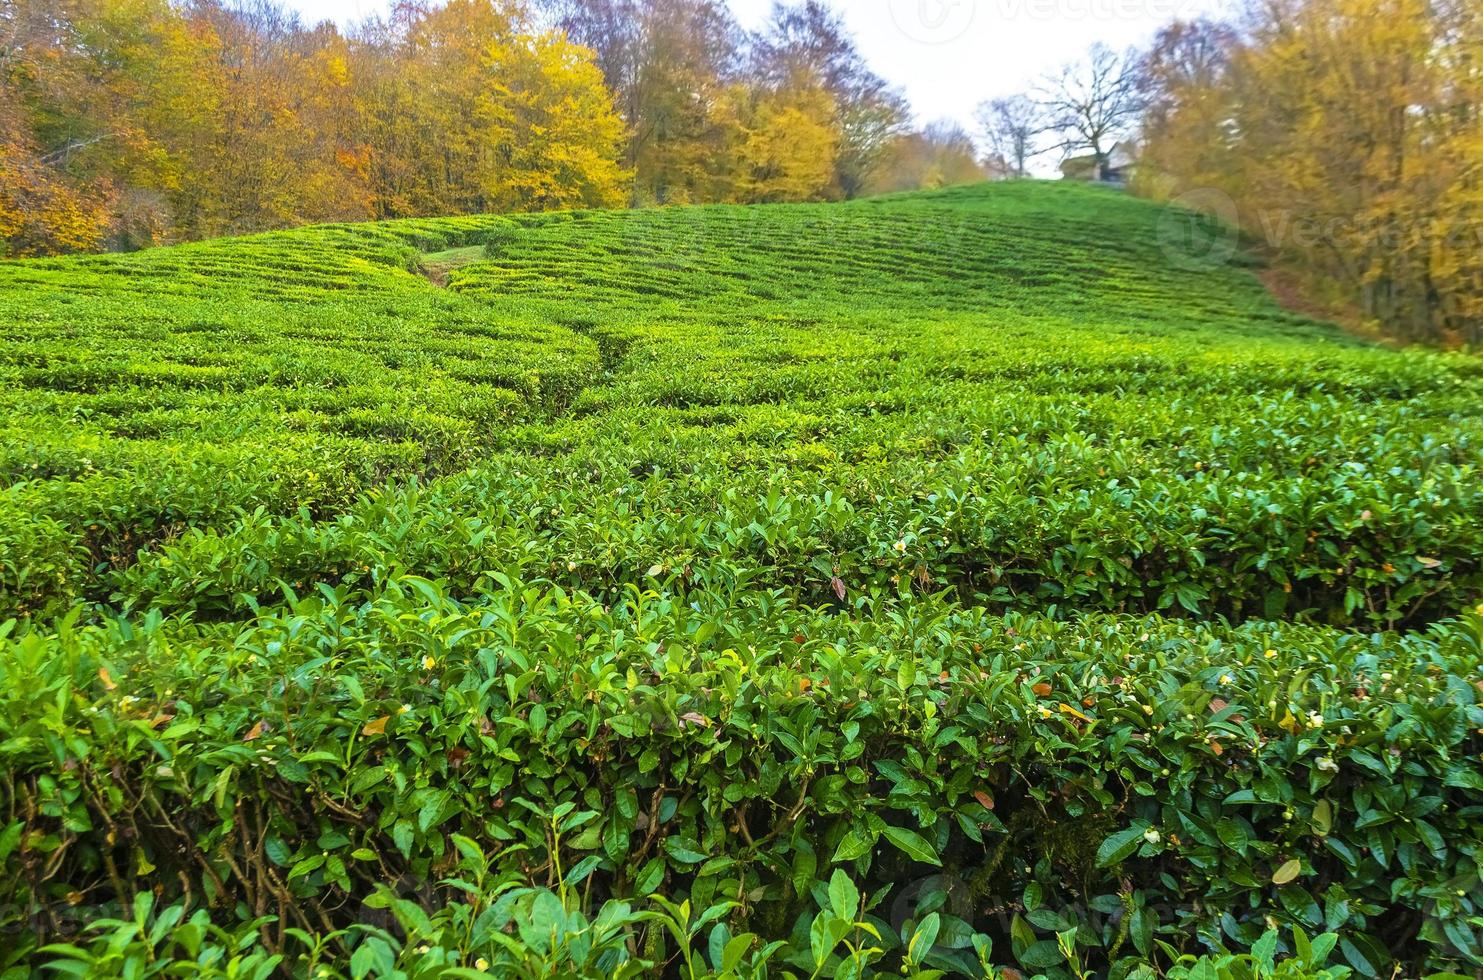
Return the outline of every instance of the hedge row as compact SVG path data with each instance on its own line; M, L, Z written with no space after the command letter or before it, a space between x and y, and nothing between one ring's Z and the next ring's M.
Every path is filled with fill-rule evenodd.
M1181 955L1253 950L1277 926L1276 953L1297 951L1297 935L1336 934L1331 963L1370 976L1477 968L1483 799L1483 608L1414 637L1362 636L1291 626L1201 627L1155 619L994 617L932 597L861 603L848 615L808 609L766 592L629 592L620 602L516 581L466 603L425 578L395 577L358 602L325 585L233 634L151 617L32 633L11 625L0 658L0 831L6 928L22 938L8 962L33 965L51 954L34 949L99 916L143 916L141 899L204 916L262 954L305 958L311 936L325 965L381 963L434 946L463 964L513 955L499 925L540 913L583 937L559 956L599 973L622 959L675 964L751 932L745 954L809 976L824 942L841 977L844 938L882 949L877 962L982 975L977 948L996 966L1052 976L1172 967ZM865 897L858 931L817 921L820 910L840 912L838 871ZM650 895L681 906L704 931L677 938L662 919L622 917L666 908ZM165 919L154 941L196 935ZM543 949L522 926L519 937L537 963Z
M412 550L461 547L460 516L473 512L553 569L575 560L589 590L635 581L655 562L681 567L716 550L759 584L823 603L839 578L864 592L914 574L996 608L1163 612L1404 628L1425 625L1482 593L1483 367L1477 357L1367 349L1279 309L1244 270L1183 271L1159 253L1155 208L1083 189L1025 186L824 207L722 208L436 220L308 229L122 256L5 264L0 277L0 616L53 618L78 600L106 608L152 601L213 616L241 615L235 596L353 575L353 567L295 568L295 555L178 552L193 580L158 575L156 556L196 532L251 546L259 507L290 537L328 537L348 510L361 537L389 531L356 500L417 478L457 512L430 515ZM489 260L457 270L442 290L411 270L421 251L475 243L493 248ZM524 510L510 520L492 513L510 483ZM454 570L402 564L437 578Z
M1264 421L1224 430L1224 457L1205 446L1148 447L1133 439L1101 439L1082 433L979 434L942 452L856 458L844 444L781 467L746 463L728 445L659 447L653 426L637 423L620 436L546 460L511 453L431 484L386 489L325 520L308 511L277 518L265 511L224 519L149 551L96 589L116 605L239 619L255 604L274 601L285 581L299 593L321 580L363 587L383 568L400 567L475 591L489 563L598 592L676 575L694 589L749 583L819 605L908 585L925 592L952 587L964 601L996 608L1090 610L1414 627L1444 616L1483 592L1483 481L1464 479L1468 467L1451 459L1455 451L1392 431L1371 441L1359 464L1346 455L1244 464L1241 455L1271 459L1275 412ZM1305 451L1320 452L1315 434L1304 441ZM890 438L887 422L873 436Z

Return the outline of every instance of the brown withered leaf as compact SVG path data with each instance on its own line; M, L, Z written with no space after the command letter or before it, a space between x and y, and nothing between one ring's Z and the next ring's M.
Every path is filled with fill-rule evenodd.
M366 736L384 734L386 726L390 719L390 715L379 718L367 723L362 729L361 735Z
M843 601L845 600L847 592L844 581L838 576L831 577L831 586L838 600Z
M976 801L987 810L992 811L995 809L995 801L990 794L982 790L976 790L973 794Z
M261 737L268 729L266 721L258 721L244 736L242 741L247 742L254 741Z
M1032 690L1038 697L1049 697L1053 692L1053 687L1049 683L1041 682L1033 685Z
M98 673L98 677L106 691L112 691L116 689L117 685L112 679L109 672L106 668L99 668Z
M1218 713L1226 709L1229 705L1226 700L1219 698L1213 698L1209 703L1208 707L1212 714Z

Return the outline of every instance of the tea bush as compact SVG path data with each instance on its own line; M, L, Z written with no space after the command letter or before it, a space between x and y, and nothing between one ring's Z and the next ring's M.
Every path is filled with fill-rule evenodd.
M1473 355L1377 349L1279 309L1243 268L1204 268L1165 252L1154 207L1097 188L1021 183L823 206L666 209L330 226L118 256L0 263L0 755L0 923L7 974L294 976L740 976L993 975L1188 977L1467 975L1483 967L1479 879L1483 816L1483 480L1483 364Z
M7 832L13 876L5 906L49 916L73 894L148 894L150 882L188 881L202 905L277 917L264 945L278 950L293 926L305 932L367 920L360 902L475 900L471 921L491 888L560 887L582 899L571 912L663 893L790 945L783 959L808 973L806 925L833 870L845 872L882 906L865 918L897 954L901 927L936 912L943 924L933 961L970 972L959 954L998 916L1003 950L1027 970L1066 970L1057 935L1073 931L1075 956L1104 967L1211 946L1249 947L1276 921L1339 934L1343 955L1364 973L1384 972L1393 950L1440 961L1474 952L1483 715L1471 677L1483 653L1483 613L1410 637L1364 637L1275 623L1219 628L1152 619L995 617L937 598L862 599L852 616L798 606L775 594L694 593L689 601L634 589L617 604L496 573L477 603L463 604L426 579L392 576L362 602L328 586L262 616L231 639L162 618L12 636L4 663L4 748L17 819ZM468 960L496 952L460 926L420 932ZM484 851L478 888L460 878L466 838ZM637 945L651 962L677 954L654 928Z

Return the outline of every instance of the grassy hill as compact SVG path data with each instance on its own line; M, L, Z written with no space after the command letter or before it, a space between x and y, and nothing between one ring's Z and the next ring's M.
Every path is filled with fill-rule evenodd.
M746 932L732 975L849 975L848 942L882 947L874 968L983 973L979 960L1034 973L1171 971L1179 954L1248 950L1276 923L1283 956L1333 931L1332 961L1367 975L1474 964L1483 795L1477 672L1483 648L1483 367L1476 357L1376 348L1278 308L1245 267L1198 261L1212 229L1103 188L1020 183L827 205L573 213L321 227L116 256L0 263L0 621L0 836L5 914L44 941L74 937L75 953L11 952L15 964L94 955L74 933L86 921L179 903L290 973L318 966L307 936L332 934L327 970L530 969L543 962L595 976L681 959L724 974L728 939ZM656 891L705 921L687 946L645 919ZM171 924L133 945L162 960L200 958ZM508 950L496 936L539 913L547 928Z

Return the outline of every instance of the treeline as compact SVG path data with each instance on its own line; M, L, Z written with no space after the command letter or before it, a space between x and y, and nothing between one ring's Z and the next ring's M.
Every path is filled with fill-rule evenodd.
M546 6L567 36L593 50L631 134L624 162L634 171L633 204L843 199L877 191L957 183L985 176L968 133L950 123L938 123L918 132L908 131L909 107L903 95L870 69L837 14L820 0L775 5L770 22L756 35L741 30L722 0L554 0Z
M332 24L307 26L271 0L5 0L0 15L0 254L25 255L144 245L324 221L635 204L827 200L883 189L938 185L982 176L966 134L946 126L913 133L905 99L868 68L836 14L817 0L778 6L768 26L754 34L741 30L721 0L595 0L398 2L387 15L343 32Z
M307 28L272 2L171 4L165 0L15 0L4 25L3 153L11 164L0 173L0 233L14 255L140 245L324 220L610 204L622 200L626 177L619 160L624 129L589 55L556 33L538 34L522 12L479 0L457 0L440 7L404 5L348 37L329 25Z
M1401 338L1439 343L1483 343L1483 6L1475 0L1260 0L1226 22L1178 23L1163 31L1142 65L1144 151L1138 186L1159 197L1216 206L1258 241L1293 259L1309 290L1358 305L1365 316Z

